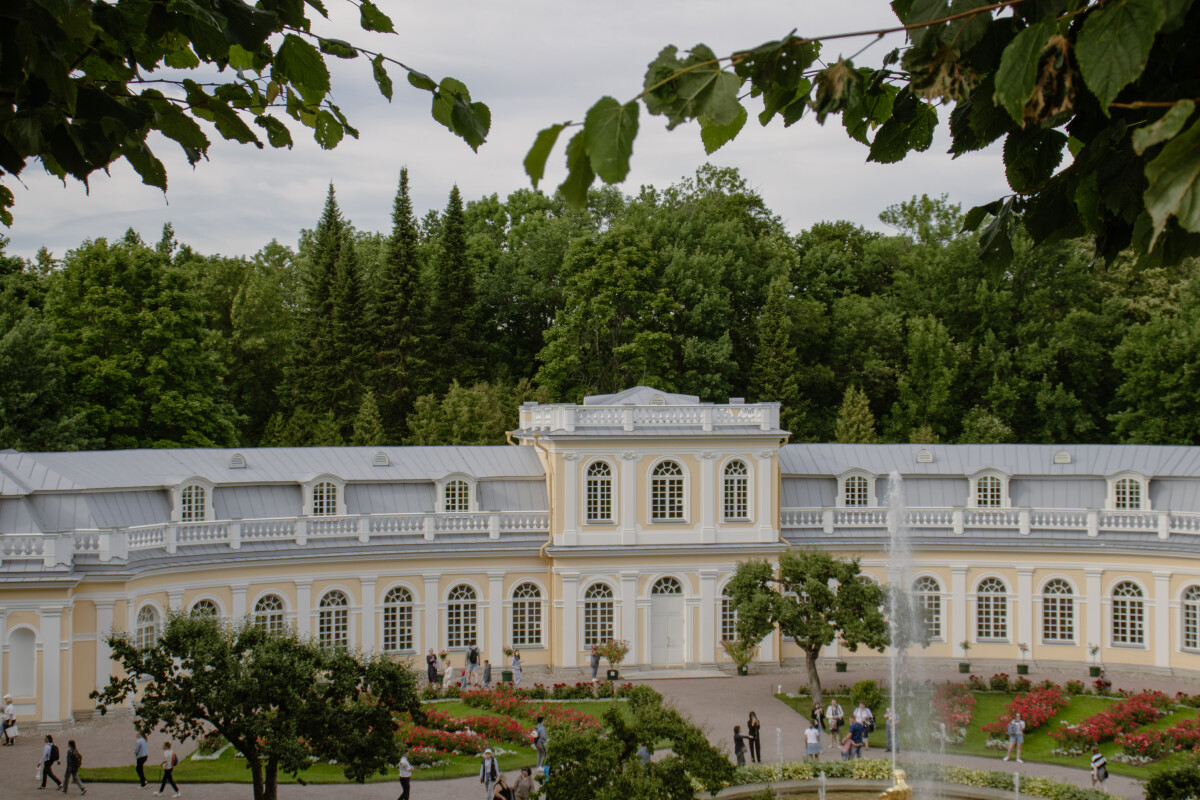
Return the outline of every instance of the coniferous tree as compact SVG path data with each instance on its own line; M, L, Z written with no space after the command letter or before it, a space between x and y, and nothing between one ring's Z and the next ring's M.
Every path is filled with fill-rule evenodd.
M335 416L334 411L330 411L316 419L316 423L311 429L311 439L303 444L310 446L319 447L326 446L344 446L345 442L342 432L342 422Z
M370 357L370 335L365 325L363 281L359 261L352 236L346 231L344 236L336 266L332 305L332 340L336 357L331 384L328 388L332 410L341 420L350 420L357 410L364 386L365 375Z
M368 389L364 394L353 424L353 430L350 444L354 446L378 446L386 443L386 438L378 406L373 392Z
M793 439L806 439L805 422L806 404L800 395L798 377L800 366L796 351L790 341L792 328L785 285L780 279L769 286L765 305L756 322L758 346L752 368L751 381L752 397L759 402L777 401L781 404L780 421L783 428L793 432Z
M462 199L458 187L453 186L441 226L440 251L433 270L429 323L429 334L426 338L427 352L432 368L432 388L439 394L455 379L466 385L473 383L478 373L479 333L477 323L477 301L474 275L467 257L465 221Z
M874 416L871 411L866 392L852 384L846 390L836 418L834 440L839 443L854 444L874 444L877 440Z

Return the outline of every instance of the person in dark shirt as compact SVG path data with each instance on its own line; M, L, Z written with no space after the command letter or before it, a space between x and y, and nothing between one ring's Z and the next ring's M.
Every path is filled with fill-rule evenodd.
M740 725L734 725L734 753L736 758L737 766L745 766L745 753L746 743L745 738L742 734Z
M842 742L844 746L847 742L850 744L849 757L853 759L861 758L862 749L865 742L865 729L864 724L855 719L849 727L847 735Z

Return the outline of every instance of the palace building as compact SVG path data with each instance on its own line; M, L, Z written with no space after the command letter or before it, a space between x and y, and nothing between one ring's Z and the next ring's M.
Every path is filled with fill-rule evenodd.
M524 405L510 446L169 450L51 453L0 452L0 691L13 696L22 722L52 727L92 714L89 692L106 683L114 668L105 639L112 629L152 642L171 609L289 627L331 645L419 657L432 647L462 652L473 639L495 666L504 663L504 646L520 648L526 670L579 673L593 643L615 638L631 642L626 668L729 668L719 642L734 635L735 619L723 592L739 561L776 558L788 548L817 547L859 558L873 580L889 581L889 526L908 530L915 564L907 579L927 610L932 643L921 655L947 664L961 660L964 640L978 672L992 665L1010 672L1022 655L1039 668L1081 667L1094 661L1157 673L1200 673L1200 448L1090 445L877 445L787 444L776 403L700 403L697 398L640 387L576 404ZM799 663L802 652L776 635L764 641L758 659L768 665ZM843 653L835 643L825 653L830 661L880 658L874 652ZM886 502L898 475L904 503Z

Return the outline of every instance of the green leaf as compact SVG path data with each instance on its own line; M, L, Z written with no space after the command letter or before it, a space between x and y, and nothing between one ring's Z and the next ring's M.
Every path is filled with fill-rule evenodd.
M382 95L391 102L393 95L393 83L385 68L384 59L383 55L377 55L372 61L372 67L375 80Z
M408 80L410 84L416 88L428 91L436 91L438 87L436 83L428 76L418 71L409 69L408 74Z
M1145 166L1145 174L1148 184L1144 194L1144 201L1154 223L1154 235L1150 244L1151 251L1172 216L1181 227L1193 233L1200 233L1200 120L1169 142L1156 157Z
M1038 64L1041 54L1051 36L1055 34L1057 23L1052 16L1019 32L1004 50L995 78L994 101L1006 110L1013 119L1019 123L1023 122L1023 110L1034 89Z
M1011 132L1006 139L1003 153L1007 179L1011 188L1019 194L1030 194L1039 190L1051 177L1062 160L1064 147L1068 141L1066 135L1058 131L1033 127Z
M124 149L123 154L126 159L140 176L144 184L157 187L165 193L167 186L167 174L164 166L142 141L136 145Z
M564 123L551 126L539 132L534 143L524 161L525 170L531 179L533 187L536 189L540 181L544 176L546 162L560 133L570 123Z
M700 120L702 142L705 148L706 154L711 155L738 135L749 117L744 107L738 117L730 125L721 125L704 119Z
M994 274L1011 260L1013 253L1011 238L1014 219L1013 214L1013 198L1009 198L1000 208L986 228L980 234L980 257L984 264L990 266Z
M174 50L167 52L164 58L164 63L169 67L176 69L194 69L200 65L200 60L193 51L190 46L185 46Z
M11 227L13 223L13 217L10 209L13 207L15 200L11 190L0 184L0 223L2 223L7 227Z
M254 53L236 44L232 44L229 49L229 62L230 66L239 71L255 69L255 57Z
M703 44L693 47L687 59L679 60L675 46L665 47L649 66L644 81L644 87L648 92L644 99L647 109L651 114L668 116L668 130L690 119L707 118L719 124L729 124L738 116L740 105L737 96L742 81L737 75L722 70L712 50Z
M329 54L339 58L348 59L356 59L359 53L350 43L343 40L333 39L319 38L320 50L323 53Z
M938 122L937 111L931 104L921 101L912 94L909 88L905 86L894 99L892 116L879 130L871 144L868 160L880 163L892 163L902 160L910 150L924 151L931 145L934 131Z
M342 125L330 111L322 109L317 115L314 127L314 138L323 149L334 149L343 137L344 129Z
M469 93L465 85L453 78L445 78L436 91L432 103L432 117L460 136L476 151L485 140L490 128L490 111L484 103L471 103Z
M1161 0L1113 0L1088 14L1074 46L1083 79L1105 110L1124 87L1138 78L1145 68L1155 35L1166 19Z
M297 89L307 102L317 102L328 93L330 86L329 74L323 58L316 48L295 34L287 34L276 52L274 63L275 71L280 74Z
M592 169L601 179L610 184L622 182L628 173L633 144L637 133L639 105L634 101L622 106L616 99L607 96L602 98L587 112L584 125L585 145L588 151Z
M1185 99L1177 102L1159 119L1151 124L1134 130L1132 137L1133 150L1141 156L1148 148L1177 135L1193 112L1196 104L1191 100Z
M1161 33L1169 33L1178 30L1183 24L1194 0L1162 0L1163 5L1166 18L1160 30Z
M991 12L981 12L974 15L955 20L947 24L941 35L942 42L960 52L968 51L981 41L985 34L992 17ZM962 13L993 4L988 0L953 0L950 10L951 15Z
M586 207L588 189L594 181L595 175L592 169L590 157L586 151L584 131L580 131L573 136L566 149L568 176L558 188L568 205L576 209L581 209Z
M290 149L293 145L291 134L287 127L278 119L269 115L260 115L255 118L255 122L267 132L268 140L272 147L278 148L285 147Z
M390 33L395 33L393 21L370 0L363 0L360 4L360 23L363 30Z
M206 152L210 142L198 124L189 116L176 107L172 105L165 107L155 121L155 127L166 136L179 143L183 148L189 159L189 163L194 164Z
M987 204L974 207L968 211L964 218L961 230L965 232L975 231L987 216L997 214L1001 207L1001 201L997 200Z

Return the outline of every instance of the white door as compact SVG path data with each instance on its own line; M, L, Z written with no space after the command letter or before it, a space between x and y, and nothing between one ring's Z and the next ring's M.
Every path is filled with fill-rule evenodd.
M657 667L676 667L684 665L684 608L682 588L676 579L667 577L656 582L651 593L650 618L651 654L651 665Z

